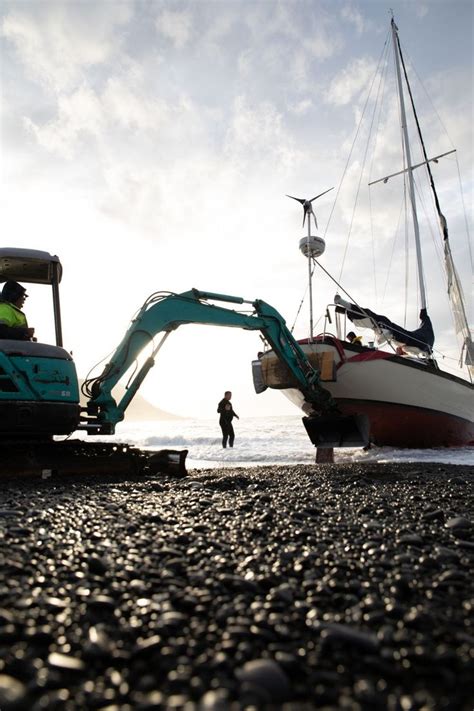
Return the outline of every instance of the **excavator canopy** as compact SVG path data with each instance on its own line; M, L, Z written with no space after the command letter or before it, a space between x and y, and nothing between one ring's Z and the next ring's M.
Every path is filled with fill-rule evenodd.
M62 267L59 258L56 256L44 251L16 248L0 248L0 283L9 280L31 283L47 284L60 283L62 276Z

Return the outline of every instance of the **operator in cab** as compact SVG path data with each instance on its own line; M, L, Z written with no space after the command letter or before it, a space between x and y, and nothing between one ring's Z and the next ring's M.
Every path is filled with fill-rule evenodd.
M346 338L350 343L358 345L362 345L362 337L355 334L355 332L351 331L347 334Z
M0 339L25 340L34 340L34 328L29 328L26 317L22 310L24 304L27 297L26 289L21 285L14 281L6 281L3 287L0 297Z

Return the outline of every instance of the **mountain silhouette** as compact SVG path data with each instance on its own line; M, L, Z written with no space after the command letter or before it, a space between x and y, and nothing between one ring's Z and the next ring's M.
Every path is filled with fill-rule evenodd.
M126 410L125 415L125 421L158 420L181 419L180 416L163 410L153 405L142 396L140 394L136 394ZM114 396L119 400L123 397L125 390L124 386L118 385L114 388ZM84 398L81 392L81 404L85 405ZM82 386L83 380L79 380L79 389Z

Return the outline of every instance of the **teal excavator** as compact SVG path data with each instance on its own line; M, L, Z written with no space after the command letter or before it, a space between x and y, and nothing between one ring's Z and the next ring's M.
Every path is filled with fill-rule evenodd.
M80 404L79 384L72 356L63 348L59 292L62 270L58 257L42 251L3 247L0 251L0 282L13 281L51 286L56 338L55 345L26 340L0 339L0 452L4 465L13 468L21 455L46 466L52 461L52 469L80 448L80 456L76 454L77 469L81 470L95 459L99 467L112 450L115 467L128 448L115 445L108 450L101 442L96 448L54 440L56 435L69 435L81 429L91 435L114 435L116 424L124 419L126 410L154 362L156 354L172 331L185 324L205 324L260 331L263 339L292 374L312 411L303 421L311 440L318 448L367 445L366 426L355 418L342 417L331 395L321 384L318 371L312 366L286 326L283 318L273 307L261 300L247 301L240 297L205 292L195 289L182 293L156 292L148 298L133 319L124 337L100 375L83 383L82 390L86 400L85 405ZM129 379L125 392L120 399L114 397L113 390L119 381L138 361L139 354L151 344L151 354ZM244 313L218 305L214 301L252 307L252 313ZM155 468L163 467L166 455L155 455ZM181 455L177 467L182 473L185 455ZM138 467L150 467L150 455ZM163 335L156 345L155 339L159 333Z

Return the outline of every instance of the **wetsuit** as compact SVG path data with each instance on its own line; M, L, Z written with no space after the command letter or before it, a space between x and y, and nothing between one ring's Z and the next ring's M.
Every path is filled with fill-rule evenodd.
M233 410L231 402L224 397L218 404L217 412L220 414L219 422L222 432L223 437L222 440L223 449L227 447L227 439L231 448L233 445L235 436L232 424L232 420L234 416L237 416Z

